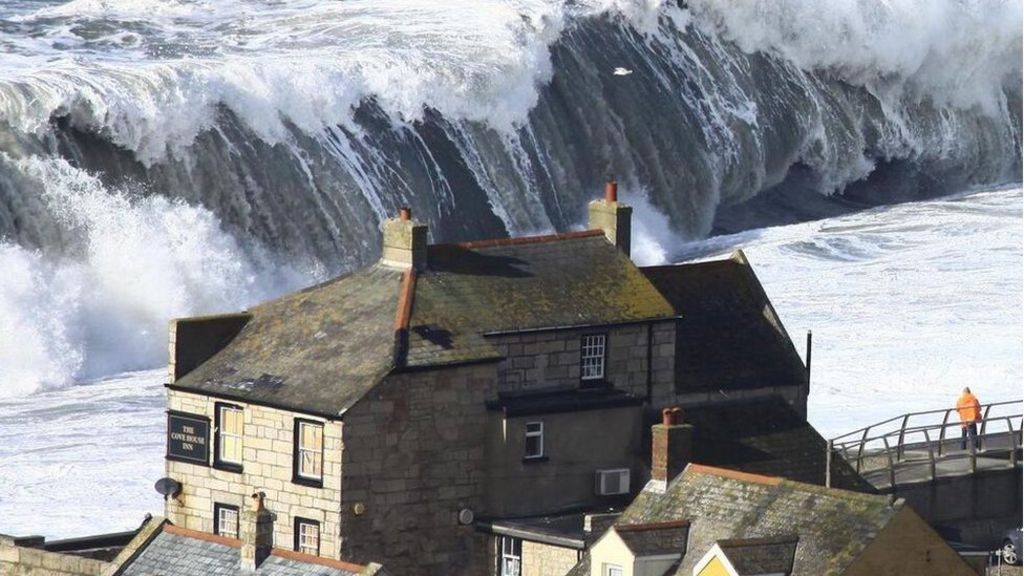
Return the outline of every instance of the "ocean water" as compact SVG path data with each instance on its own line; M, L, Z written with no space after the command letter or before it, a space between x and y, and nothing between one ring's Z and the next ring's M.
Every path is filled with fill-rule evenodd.
M1017 187L964 193L932 201L896 205L813 222L754 230L694 243L673 243L650 215L640 221L638 257L655 260L668 254L674 259L718 258L738 248L746 253L801 354L805 330L815 331L809 419L827 438L906 412L951 407L962 385L970 385L983 402L1022 398L1024 342L1022 308L1022 190ZM0 401L0 531L17 534L40 533L54 538L135 528L146 512L160 513L163 502L151 485L164 474L164 369L127 373Z
M569 230L584 225L586 205L612 173L635 211L634 259L643 264L703 258L743 246L795 340L815 330L810 420L829 436L908 409L944 407L966 382L986 401L1020 396L1022 0L458 0L6 0L0 11L0 531L59 537L130 528L162 506L151 484L162 475L163 377L168 319L238 309L368 263L379 253L380 222L408 205L439 242ZM707 239L716 229L741 232Z

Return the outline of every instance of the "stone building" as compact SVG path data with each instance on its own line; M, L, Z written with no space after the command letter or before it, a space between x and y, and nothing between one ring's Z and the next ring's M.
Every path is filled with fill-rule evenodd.
M902 500L690 463L678 476L667 481L652 480L610 528L606 530L570 574L574 576L746 576L761 575L808 576L870 575L969 576L976 572Z
M382 562L395 574L561 574L577 563L607 511L620 511L650 476L648 427L663 405L680 405L688 412L722 402L759 402L775 398L804 425L808 379L797 352L742 254L718 263L640 269L629 259L630 208L618 202L614 183L609 183L606 198L590 203L591 231L430 246L426 227L413 221L408 211L385 223L382 259L377 264L239 313L177 320L171 324L167 473L181 488L166 504L166 517L179 528L236 538L240 509L250 494L261 491L275 516L273 545L327 558Z

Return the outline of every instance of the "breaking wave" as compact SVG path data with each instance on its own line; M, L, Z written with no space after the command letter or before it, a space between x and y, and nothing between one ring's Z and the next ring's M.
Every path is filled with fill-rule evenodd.
M468 0L430 4L414 0L364 2L219 0L18 1L0 7L0 267L0 394L20 394L44 386L164 362L164 324L169 317L235 308L370 260L379 249L379 221L408 204L439 241L571 228L583 222L585 202L611 172L638 203L638 259L656 262L672 252L666 243L774 221L811 218L851 207L920 198L1021 178L1021 0L835 0L692 0L684 4L654 0Z

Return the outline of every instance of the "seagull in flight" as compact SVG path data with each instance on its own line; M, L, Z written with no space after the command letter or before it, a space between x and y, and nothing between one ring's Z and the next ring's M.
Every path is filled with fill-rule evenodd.
M616 67L613 71L613 75L618 76L624 76L632 74L633 70L622 67Z

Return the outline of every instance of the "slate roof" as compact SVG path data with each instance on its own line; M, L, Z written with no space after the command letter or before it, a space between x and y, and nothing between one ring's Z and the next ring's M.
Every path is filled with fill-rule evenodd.
M630 260L597 230L567 234L428 246L428 267L408 277L404 271L377 264L250 309L251 319L230 343L197 368L177 379L168 387L265 404L328 417L340 415L392 370L467 363L501 359L487 335L526 330L625 323L675 317L674 309Z
M484 336L491 334L548 328L616 324L675 317L672 307L637 267L598 230L567 234L429 246L428 251L428 269L418 276L410 325L408 366L435 365L490 357L496 353Z
M353 576L364 572L366 567L348 563L275 549L254 572L241 572L240 567L240 541L165 525L138 553L122 565L115 575L120 576L233 576L243 574L253 574L257 576Z
M722 539L774 538L798 536L793 563L793 575L824 576L842 573L904 506L902 499L890 504L888 497L865 494L699 465L691 464L668 485L664 493L643 490L619 518L619 524L663 522L684 519L690 520L689 549L695 552L684 557L675 574L689 576L702 554Z
M403 272L378 265L374 265L353 273L254 307L248 311L253 317L230 343L208 360L170 385L174 388L213 394L328 416L341 414L392 369L395 335L394 323Z
M827 441L783 399L777 396L756 399L724 402L686 409L684 419L694 426L693 447L693 462L747 472L782 477L795 481L825 485ZM836 457L832 462L832 487L864 492L875 492L874 488L858 474L844 459Z
M742 252L737 250L729 259L678 265L648 267L640 269L667 299L682 318L677 327L676 389L688 391L705 389L716 390L799 384L807 384L807 374L801 359L757 278Z
M614 530L636 557L675 554L685 555L689 529L689 522L684 520L643 524L617 524Z
M793 561L798 539L795 535L778 538L755 538L720 540L716 543L740 576L751 576L763 574L790 574L793 568Z

